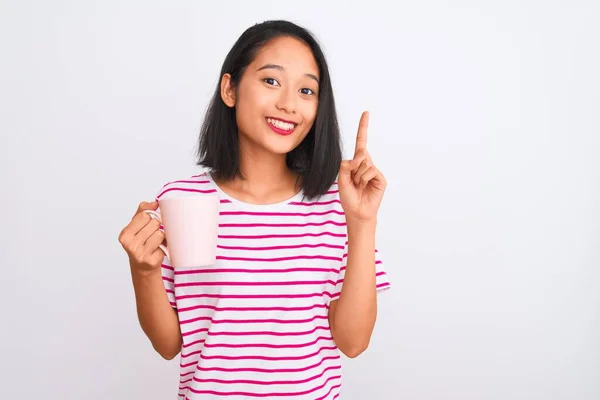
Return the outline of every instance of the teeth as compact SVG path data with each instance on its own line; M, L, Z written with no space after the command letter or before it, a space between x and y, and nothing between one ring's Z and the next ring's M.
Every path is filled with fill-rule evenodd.
M267 121L271 124L280 129L285 130L291 130L294 128L294 124L282 122L282 121L277 120L269 118L267 118Z

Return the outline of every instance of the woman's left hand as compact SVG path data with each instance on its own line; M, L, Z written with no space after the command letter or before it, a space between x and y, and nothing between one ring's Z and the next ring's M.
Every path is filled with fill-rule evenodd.
M340 198L347 220L354 221L372 221L376 220L378 210L382 200L387 183L383 175L374 165L366 148L367 140L367 132L369 115L366 110L361 117L357 134L354 158L351 160L345 160L341 163L338 183Z

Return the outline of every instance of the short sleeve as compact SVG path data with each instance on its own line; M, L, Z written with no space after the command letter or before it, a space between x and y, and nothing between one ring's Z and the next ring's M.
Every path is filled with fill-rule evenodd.
M380 252L377 248L375 251L375 260L376 288L378 294L391 288L391 283L385 270L382 257ZM331 301L339 299L343 285L347 265L348 247L348 243L346 242L340 269L334 289L332 294Z
M170 263L170 260L165 256L163 259L161 266L162 278L165 288L168 299L172 307L176 308L175 288L174 277L174 269ZM156 193L155 200L158 200L165 192L165 187L169 184L166 184ZM160 212L160 206L156 211Z

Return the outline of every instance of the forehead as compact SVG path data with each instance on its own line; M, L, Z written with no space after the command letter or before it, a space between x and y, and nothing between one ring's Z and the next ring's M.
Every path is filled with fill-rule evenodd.
M289 37L279 37L270 41L260 49L255 58L251 64L259 69L262 65L269 64L276 64L281 66L288 72L301 74L310 73L319 77L319 69L311 49L307 44L297 39Z

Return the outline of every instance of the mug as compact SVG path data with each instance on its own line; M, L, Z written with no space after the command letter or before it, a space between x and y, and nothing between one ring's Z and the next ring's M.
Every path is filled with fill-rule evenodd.
M174 268L181 267L192 267L212 265L216 263L216 256L220 199L218 195L203 195L199 196L183 196L158 199L160 212L149 210L143 210L160 221L163 227L168 247L161 244L160 247Z

